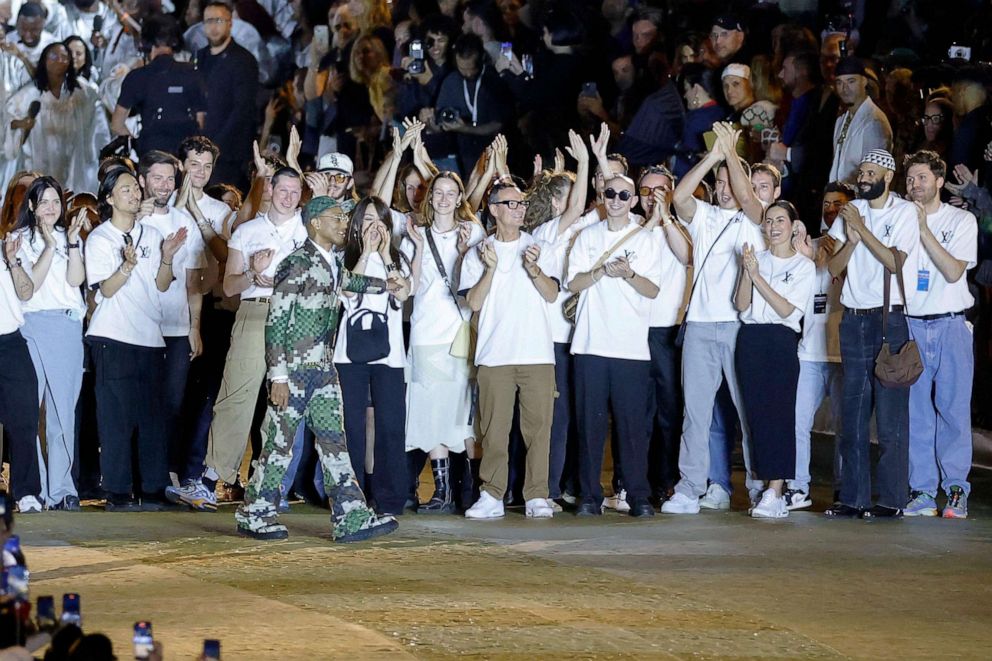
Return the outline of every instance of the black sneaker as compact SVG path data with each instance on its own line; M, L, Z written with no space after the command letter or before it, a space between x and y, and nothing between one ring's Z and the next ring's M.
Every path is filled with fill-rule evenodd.
M107 499L104 508L106 512L138 512L142 511L140 504L129 496L117 495L110 495Z
M875 505L862 513L861 518L867 520L881 519L890 520L901 519L903 516L903 510L898 508L892 508L879 505Z
M59 503L52 508L58 511L64 511L77 512L81 511L81 507L79 497L72 495L68 495Z
M824 515L829 518L843 518L852 519L857 518L862 515L862 510L858 508L850 506L837 502L831 507L824 511Z
M365 541L380 536L388 534L396 530L400 524L394 519L389 519L377 524L333 539L334 543L349 543Z

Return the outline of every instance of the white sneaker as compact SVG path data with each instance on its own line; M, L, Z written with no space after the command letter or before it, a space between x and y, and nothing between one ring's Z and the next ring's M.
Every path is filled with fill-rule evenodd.
M32 495L28 495L21 498L18 502L18 510L20 514L31 513L35 513L43 511L43 507L38 498Z
M471 519L490 519L501 518L505 515L503 500L495 498L486 491L482 491L480 496L476 503L471 506L465 513L465 517Z
M762 495L760 500L756 506L751 509L750 515L755 518L783 518L789 516L789 511L786 505L785 498L777 495L772 488L768 488Z
M785 497L787 509L791 511L808 508L812 506L812 501L807 493L803 491L789 489L784 492L783 497Z
M554 513L559 513L563 511L563 509L561 505L557 503L554 499L548 498L546 501L548 506L552 509Z
M699 499L699 507L712 510L729 510L731 502L729 493L721 486L715 483L711 483L707 489L706 493Z
M680 492L676 492L672 497L663 503L661 509L662 513L679 514L698 514L700 509L699 500L688 496Z
M554 510L549 504L549 499L541 498L536 498L526 501L525 506L526 516L529 518L539 518L541 519L552 518L554 514ZM499 514L502 516L502 512Z
M604 499L603 506L606 509L612 509L620 513L629 513L630 509L630 506L627 501L627 493L625 489L621 489L618 493L613 496Z

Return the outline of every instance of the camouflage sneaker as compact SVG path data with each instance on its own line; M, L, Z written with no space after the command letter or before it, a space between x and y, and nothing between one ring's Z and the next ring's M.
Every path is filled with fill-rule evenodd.
M235 514L237 525L237 531L240 535L261 540L275 540L288 538L288 531L286 527L277 523L271 506L264 502L256 506L245 506L239 507Z
M376 537L391 533L398 528L398 523L393 516L378 516L373 511L366 508L357 508L348 512L342 520L333 525L332 533L333 539L336 543L347 543L364 541Z

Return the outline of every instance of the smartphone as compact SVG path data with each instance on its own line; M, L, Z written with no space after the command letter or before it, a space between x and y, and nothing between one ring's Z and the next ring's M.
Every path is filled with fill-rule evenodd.
M54 597L50 595L46 595L37 597L36 612L36 622L38 630L50 632L55 630L56 624L56 617Z
M325 52L329 49L330 44L329 37L329 27L326 25L318 25L314 27L313 34L313 38L317 44L318 49Z
M524 54L521 59L521 64L528 79L532 79L534 75L534 71L533 60L531 56L527 54Z
M585 82L582 86L580 96L587 97L594 97L598 96L598 88L596 82Z
M512 42L501 42L500 47L500 56L509 60L513 58Z
M67 593L63 595L61 622L63 624L74 624L81 628L81 621L80 598L77 593Z
M147 659L153 651L154 646L153 644L152 627L151 623L147 621L137 621L134 626L134 634L133 638L134 650L134 659Z
M93 18L93 32L101 32L103 27L104 22L104 18L102 15L98 15Z
M848 53L847 48L847 39L842 39L838 41L840 56L843 57L847 57Z
M948 58L953 60L958 59L970 61L972 49L970 47L960 46L955 42L948 48Z
M409 54L412 59L408 65L408 72L412 74L419 74L424 73L425 69L423 41L419 40L412 40L409 46Z
M203 645L203 657L204 661L220 661L220 641L213 639L205 639Z

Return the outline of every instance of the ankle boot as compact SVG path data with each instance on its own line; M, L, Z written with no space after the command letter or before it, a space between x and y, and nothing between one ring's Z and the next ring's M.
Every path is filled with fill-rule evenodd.
M429 514L450 514L455 512L450 485L450 458L431 459L431 466L435 484L435 491L429 502L418 509L418 513Z
M472 502L477 502L481 495L481 480L480 476L481 458L470 458L466 457L468 472L467 478L471 480L471 486Z

